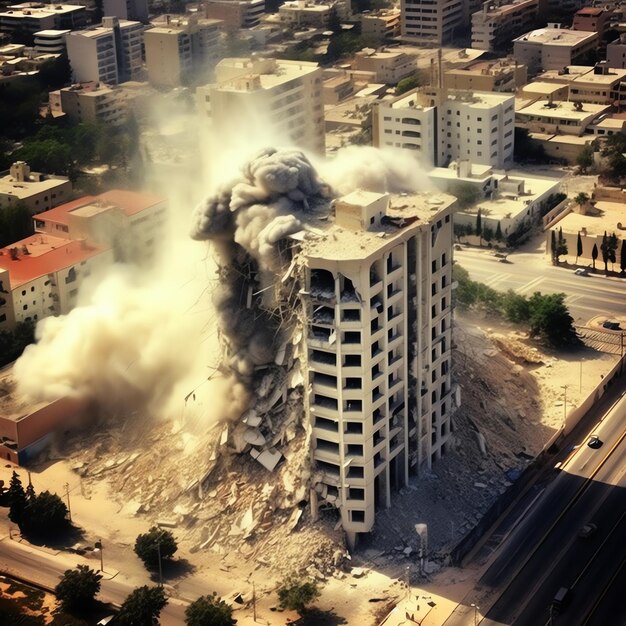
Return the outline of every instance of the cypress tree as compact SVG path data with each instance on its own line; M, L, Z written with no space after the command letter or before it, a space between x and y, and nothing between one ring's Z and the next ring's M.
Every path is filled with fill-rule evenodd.
M577 240L577 253L576 262L578 262L578 258L582 256L583 252L583 247L581 235L579 230Z
M14 471L11 478L8 491L9 511L9 519L21 528L24 518L24 513L27 502L26 495L20 479L16 472Z
M495 239L498 241L502 241L502 234L501 225L500 221L498 221L495 233Z
M475 228L476 233L479 237L480 245L482 245L482 219L481 210L479 207L476 220L476 230Z
M626 240L622 240L622 242L620 254L620 269L623 274L626 270Z
M554 230L551 230L551 259L554 266L557 262L557 254L556 256L557 249L556 234Z
M598 248L596 243L595 242L592 250L592 254L593 268L595 271L595 263L598 257Z

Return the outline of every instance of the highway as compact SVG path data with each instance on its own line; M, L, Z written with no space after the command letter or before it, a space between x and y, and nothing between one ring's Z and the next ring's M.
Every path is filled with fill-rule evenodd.
M622 396L593 431L603 442L602 448L594 449L586 445L586 438L570 457L562 470L546 488L528 514L511 534L473 591L446 622L446 626L468 626L475 623L471 602L481 607L475 621L483 626L571 626L584 625L621 626L626 623L626 604L623 598L626 574L624 540L626 536L626 432L624 428L626 413L626 396ZM555 593L562 587L570 588L569 600L558 613L550 609ZM580 529L590 521L597 526L597 531L587 539L579 538Z
M528 296L537 291L544 293L565 293L568 307L572 316L577 324L583 324L594 315L605 314L609 317L614 316L623 316L626 311L626 291L623 280L603 276L603 263L596 263L597 273L578 277L571 268L553 267L543 253L516 253L509 255L506 262L502 263L488 251L471 248L463 248L454 252L455 261L469 272L471 278L500 291L512 290Z

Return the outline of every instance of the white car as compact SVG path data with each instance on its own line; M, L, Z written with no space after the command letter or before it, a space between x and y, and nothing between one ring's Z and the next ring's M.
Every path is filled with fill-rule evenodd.
M586 268L579 268L574 271L575 275L583 276L587 276L589 274L589 270Z

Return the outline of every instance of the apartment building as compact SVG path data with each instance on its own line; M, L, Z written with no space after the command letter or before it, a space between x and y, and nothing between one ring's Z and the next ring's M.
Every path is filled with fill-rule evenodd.
M322 237L302 243L305 271L302 301L307 328L306 343L309 390L305 397L305 408L312 427L313 486L312 507L315 514L320 507L330 505L338 508L349 545L354 546L358 534L372 530L377 507L390 507L391 491L407 484L410 474L428 468L445 453L451 430L451 416L460 400L451 380L452 210L455 200L451 196L427 194L392 196L358 190L335 201L334 223L328 225Z
M401 35L401 11L397 9L385 9L383 10L361 14L361 31L364 36L374 38L380 41L397 37Z
M152 27L144 32L146 67L150 83L157 86L171 87L180 86L200 71L209 71L219 58L220 33L224 23L220 20L210 19L199 19L197 15L187 16L167 16L163 20L153 22Z
M97 83L80 83L58 90L49 92L49 107L54 118L64 115L74 123L99 123L117 126L122 124L127 120L129 103L126 95L121 89Z
M494 61L481 61L464 68L458 68L448 69L443 72L444 87L448 89L497 92L514 92L520 87L527 83L527 71L524 65L511 58L505 58Z
M207 18L223 20L225 29L230 31L237 30L241 28L251 28L259 25L261 17L265 14L265 0L207 0L204 4L204 16Z
M67 49L72 71L73 81L78 82L102 82L109 85L113 85L140 77L142 70L142 53L144 25L139 22L123 20L113 17L104 17L101 25L84 30L69 33L66 37Z
M113 16L123 20L136 21L147 23L149 13L147 0L103 0L103 12L104 16Z
M575 12L572 25L572 29L581 31L592 32L597 32L601 39L609 26L613 12L611 9L595 7L584 7Z
M0 173L0 210L19 204L24 204L32 214L40 213L67 201L72 194L72 184L67 177L45 174L31 171L29 165L22 161L16 161L8 171Z
M401 80L415 73L417 69L417 60L415 56L387 49L376 50L372 48L365 48L354 55L354 67L357 71L366 72L371 72L374 78L374 82L390 84L396 84Z
M402 38L424 44L440 45L451 42L459 31L464 27L469 16L466 4L463 0L401 0L401 30Z
M30 44L32 38L36 32L44 30L75 30L83 28L87 25L87 16L86 7L81 5L51 4L46 4L38 2L26 2L21 4L9 5L4 11L0 12L0 32L6 33L13 38L16 35Z
M515 116L517 126L524 128L534 133L549 134L561 134L579 136L584 135L588 126L597 122L600 117L610 111L611 107L607 105L581 103L583 102L554 102L542 100L529 102L520 101Z
M278 135L288 137L298 146L320 153L324 153L325 138L324 133L324 115L322 99L322 70L316 63L284 60L253 58L231 58L220 61L216 67L216 83L197 88L196 92L199 114L217 127L228 128L235 122L240 133L248 127L252 133L260 122L256 116L258 112L268 115L272 125Z
M66 53L67 49L65 39L67 34L72 31L66 30L57 30L51 29L36 32L34 35L34 47L36 52L42 54L61 54Z
M329 3L313 2L309 2L305 0L288 0L279 6L278 13L279 19L282 23L293 26L309 26L319 28L327 27L330 22L331 16L335 10L333 4Z
M531 31L519 37L514 40L514 55L517 60L527 66L530 74L534 74L543 70L560 69L583 58L597 47L599 40L598 34L594 32L578 31L560 28L558 24Z
M485 1L482 6L482 10L475 12L472 16L472 48L489 51L509 51L512 39L532 28L537 17L539 0L514 0L510 3L505 0L497 0L493 1Z
M515 106L513 95L481 92L434 90L430 93L416 90L389 101L383 101L373 109L373 131L374 145L398 147L417 151L426 164L446 167L451 161L468 160L472 163L492 166L496 168L507 168L513 163Z

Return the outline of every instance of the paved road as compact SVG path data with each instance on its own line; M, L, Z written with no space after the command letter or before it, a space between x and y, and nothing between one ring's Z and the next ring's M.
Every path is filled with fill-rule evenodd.
M626 316L626 283L620 279L606 277L600 272L586 276L577 276L572 269L552 266L541 253L515 253L509 256L506 263L499 262L496 257L484 250L465 248L455 252L455 261L469 272L471 278L484 283L495 289L503 291L511 289L521 294L530 295L536 291L547 293L561 292L567 295L566 302L576 323L582 324L593 316L606 313L607 317Z
M80 562L87 562L83 559L64 554L56 554L19 543L6 536L0 540L0 571L10 576L14 575L47 588L54 588L65 570L74 567ZM120 605L135 587L128 583L115 578L103 580L99 600ZM170 598L168 604L162 612L160 620L161 626L180 626L184 624L184 612L186 604L179 600ZM88 563L92 568L94 563Z
M619 586L625 575L623 540L626 533L626 437L624 426L626 415L626 397L622 397L593 430L604 443L600 449L589 448L584 437L581 445L568 460L563 470L546 488L528 514L511 534L500 552L474 589L446 622L446 626L469 626L474 624L473 602L481 608L477 615L477 622L484 626L543 626L549 623L549 607L556 591L562 586L573 587L570 603L554 621L554 626L575 626L579 624L622 624L626 621L602 620L602 616L624 613L623 588ZM579 529L590 520L598 526L598 532L586 540L578 538Z

